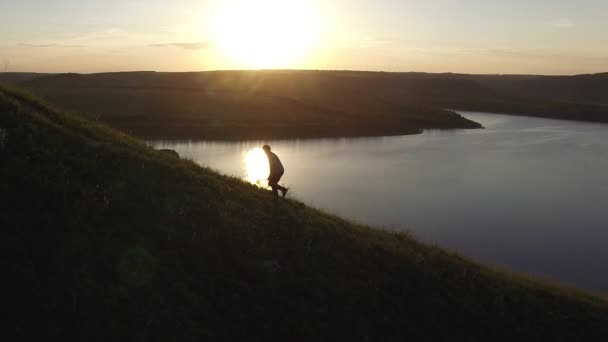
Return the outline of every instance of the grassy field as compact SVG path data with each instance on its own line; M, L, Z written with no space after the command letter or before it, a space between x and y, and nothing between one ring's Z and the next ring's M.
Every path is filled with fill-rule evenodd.
M414 105L396 96L379 96L379 92L353 87L350 77L323 72L273 72L152 73L147 72L83 75L61 75L29 81L22 84L52 103L101 121L139 137L170 139L221 139L240 140L245 139L367 136L415 134L426 128L479 128L479 124L470 121L453 112L420 105Z
M3 229L2 249L5 254L5 307L10 309L4 334L50 339L157 341L250 341L254 340L447 341L602 341L608 334L608 304L604 299L571 289L563 289L489 268L434 246L424 245L409 236L358 225L291 200L274 202L269 192L149 148L140 141L86 119L59 112L14 91L0 90L0 192L4 200L0 209L0 225Z
M30 76L18 83L54 104L108 124L131 134L152 139L209 139L236 140L251 139L398 135L418 133L423 129L477 128L481 126L445 108L587 121L608 122L608 98L603 90L608 84L608 78L601 75L562 77L470 75L447 74L355 72L346 71L227 71L180 73L134 72L81 75L73 74Z

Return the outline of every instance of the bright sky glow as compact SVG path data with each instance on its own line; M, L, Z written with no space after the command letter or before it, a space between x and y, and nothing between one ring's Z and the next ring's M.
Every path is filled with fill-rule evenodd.
M265 68L370 70L487 73L573 74L608 71L608 1L604 0L437 0L429 1L407 0L256 0L53 0L0 0L0 65L9 71L82 72L141 70L176 71Z
M220 52L237 64L247 68L281 68L288 67L299 59L305 57L305 53L314 47L319 33L319 21L315 16L314 10L308 6L308 2L297 0L230 0L221 5L214 17L213 39Z

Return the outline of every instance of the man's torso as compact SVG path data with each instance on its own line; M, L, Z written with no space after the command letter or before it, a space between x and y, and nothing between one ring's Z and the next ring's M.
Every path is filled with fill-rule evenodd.
M281 174L284 172L284 168L280 160L276 154L272 152L271 151L268 155L269 164L270 172L271 175Z

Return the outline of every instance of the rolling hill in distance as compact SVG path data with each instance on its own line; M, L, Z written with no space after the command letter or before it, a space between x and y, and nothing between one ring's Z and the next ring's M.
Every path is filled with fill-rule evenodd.
M54 74L38 73L28 73L22 72L24 73L14 72L0 72L0 84L13 85L33 79L38 78L55 75Z
M397 135L418 133L423 129L480 128L478 124L463 118L452 110L480 111L584 121L608 122L608 74L568 76L490 75L364 72L352 71L306 71L277 70L273 71L220 71L181 73L135 72L92 74L63 74L28 76L20 79L13 74L11 83L27 89L55 105L99 120L129 133L152 139L249 139Z
M562 288L479 264L435 246L426 245L405 234L390 232L359 225L288 199L274 202L270 193L245 182L155 150L136 139L88 119L58 111L21 92L0 88L0 180L0 190L5 200L0 208L0 224L3 228L2 248L8 257L4 285L10 295L6 302L9 313L6 335L18 337L107 341L114 340L206 340L221 341L252 340L449 341L601 341L608 333L608 306L605 299L575 290Z

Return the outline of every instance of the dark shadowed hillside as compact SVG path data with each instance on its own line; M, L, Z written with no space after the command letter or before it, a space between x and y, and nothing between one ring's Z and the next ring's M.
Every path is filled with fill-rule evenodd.
M412 134L430 128L474 128L479 126L446 109L483 111L587 121L608 122L608 107L600 105L608 100L605 74L561 77L359 72L351 71L279 71L225 71L190 73L167 73L145 72L93 74L89 75L65 74L33 79L20 84L60 107L85 114L136 135L155 138L245 139L382 135Z
M37 73L26 73L0 72L0 84L13 85L38 78L49 76L49 74Z
M603 299L573 290L561 289L482 266L436 247L424 245L407 236L354 224L291 200L272 201L270 193L236 179L223 176L194 163L155 151L137 140L82 118L55 111L17 92L0 90L0 192L4 200L0 208L0 225L3 229L2 248L5 255L4 284L8 313L5 335L37 340L136 341L272 341L405 341L601 341L608 333L608 305Z
M545 100L583 104L591 104L608 105L608 73L595 74L568 76L511 76L507 75L503 76L468 76L467 78L479 81L480 83L498 90L518 96L534 98L540 100Z
M73 74L58 75L23 83L26 87L43 96L52 103L74 111L81 112L129 132L145 137L228 139L317 137L412 134L426 128L476 128L480 126L452 112L408 100L402 91L407 90L402 83L392 84L390 80L367 80L370 73L271 71L225 71L197 73L164 73L144 72L83 75Z

